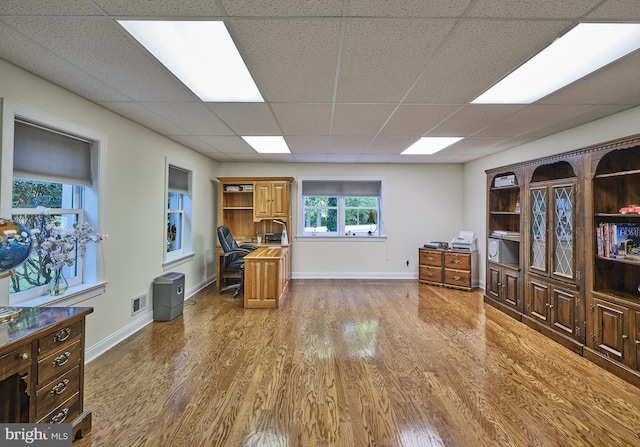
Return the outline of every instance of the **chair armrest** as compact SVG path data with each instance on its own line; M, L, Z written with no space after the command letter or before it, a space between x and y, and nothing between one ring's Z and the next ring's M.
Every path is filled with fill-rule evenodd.
M236 249L234 249L224 253L224 257L226 257L234 254L245 255L251 253L252 250L250 250L244 249L240 247Z
M250 251L256 250L256 249L260 247L250 244L243 244L238 248L242 249L246 249Z

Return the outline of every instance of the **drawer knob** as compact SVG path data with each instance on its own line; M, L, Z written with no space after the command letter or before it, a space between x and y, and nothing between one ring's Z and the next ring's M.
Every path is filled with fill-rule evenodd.
M452 263L457 264L459 264L461 261L458 259L454 259L453 258Z
M64 379L64 380L53 387L50 393L52 395L59 395L63 393L67 388L68 382L69 384L69 379Z
M63 354L57 357L53 360L53 366L55 367L64 365L69 359L71 355L71 353L67 351Z
M23 360L27 360L29 358L29 354L25 352L24 352L20 354L19 355L19 359Z
M428 256L427 259L428 260L432 261L433 260L435 259L431 256Z
M55 424L61 423L65 420L69 412L69 408L65 408L59 413L52 417L50 423L57 423Z
M67 327L62 329L55 334L53 338L54 342L62 342L68 339L71 333L71 329Z
M460 276L455 276L452 278L456 281L459 281L463 278Z

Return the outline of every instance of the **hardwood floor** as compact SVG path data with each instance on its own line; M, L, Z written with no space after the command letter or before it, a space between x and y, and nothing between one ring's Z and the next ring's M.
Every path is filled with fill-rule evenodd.
M573 446L640 446L640 390L483 303L480 291L471 293L422 285L414 281L338 280L293 280L279 310L242 309L230 294L218 295L213 286L185 302L184 314L171 322L151 324L89 364L85 381L85 407L93 412L92 434L74 443L74 447L97 446L227 446L291 447L360 446Z

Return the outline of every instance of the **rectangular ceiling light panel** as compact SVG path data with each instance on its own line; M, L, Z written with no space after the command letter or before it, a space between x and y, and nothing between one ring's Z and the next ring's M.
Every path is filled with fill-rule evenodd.
M640 24L624 23L583 23L578 25L510 74L477 98L471 103L496 104L529 104L640 48Z
M264 101L223 21L160 21L146 20L138 21L120 20L119 23L155 57L203 101L208 102L260 102Z
M291 153L286 143L286 142L282 136L242 136L243 139L259 153Z
M435 153L461 140L463 137L424 137L403 151L401 154L406 155L430 155Z

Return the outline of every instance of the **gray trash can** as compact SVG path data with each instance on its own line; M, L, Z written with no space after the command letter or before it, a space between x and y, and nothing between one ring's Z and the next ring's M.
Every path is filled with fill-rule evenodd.
M153 285L153 317L155 321L169 321L174 319L178 316L182 314L183 310L184 296L184 274L175 272L170 272L156 278Z

